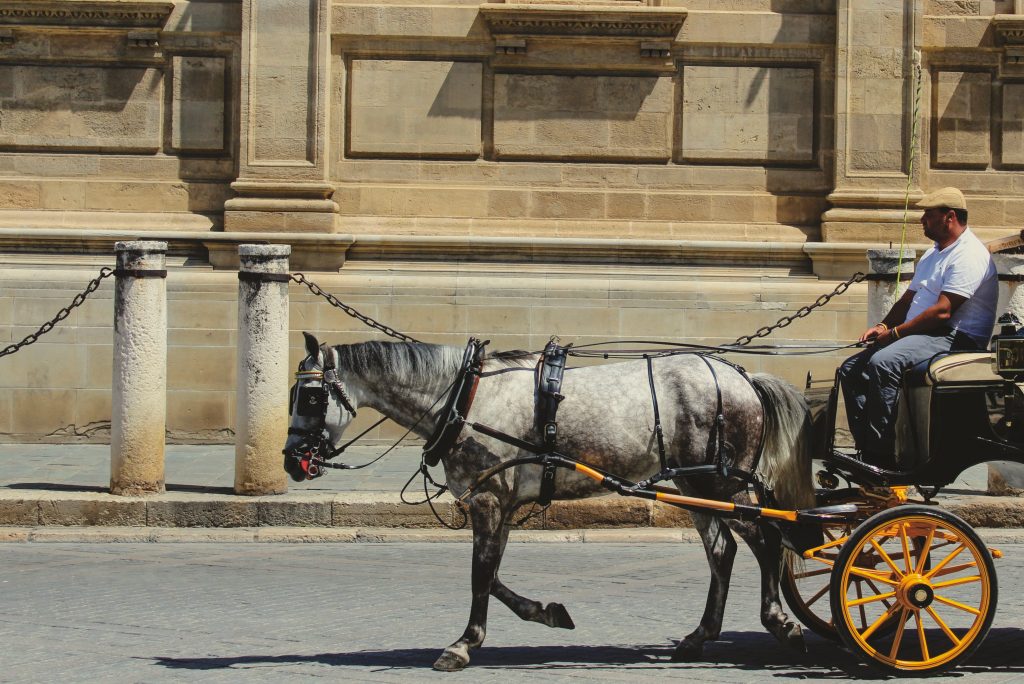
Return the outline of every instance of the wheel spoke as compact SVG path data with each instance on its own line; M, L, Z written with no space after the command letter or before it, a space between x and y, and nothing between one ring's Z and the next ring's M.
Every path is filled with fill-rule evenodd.
M909 573L913 572L913 568L910 550L910 543L907 534L907 524L899 524L900 536L900 542L902 547L903 557L905 568L905 572L909 574Z
M951 567L943 568L940 572L935 575L936 577L955 573L972 568L978 567L976 561L971 561L973 562L965 563Z
M897 578L902 578L904 573L898 568L892 559L878 543L874 538L868 540L873 547L892 570Z
M798 580L823 575L827 575L831 573L831 569L824 568L818 570L802 572L793 574L793 578Z
M939 572L958 555L966 548L966 544L960 543L958 547L955 549L934 568L924 576L927 580L935 576Z
M907 616L907 609L902 607L898 619L898 626L889 655L890 659L896 660L899 649L905 628Z
M888 610L882 615L869 627L865 631L861 633L861 638L866 641L877 629L895 614L897 607L895 606Z
M893 586L897 586L899 582L890 578L888 574L884 575L879 574L878 571L864 569L856 567L850 567L849 570L850 574L868 580L881 582Z
M851 603L848 605L856 605L860 614L861 624L861 628L863 629L867 627L867 618L865 609L862 600L863 597L861 583L857 581L855 588L858 600Z
M918 574L922 574L928 557L935 534L935 529L933 526L929 531L924 543L921 548L920 553L915 571Z
M949 580L942 582L932 584L932 589L937 589L961 585L981 581L981 575L975 575L966 577Z
M954 646L958 646L961 644L961 640L956 636L948 626L938 615L932 606L928 606L926 609L928 613L939 626L949 639L953 642Z
M859 589L858 590L858 599L849 602L848 606L858 606L878 601L885 601L886 599L895 597L896 593L895 591L873 596L863 597Z
M827 582L822 588L809 599L804 603L808 608L812 605L828 592L830 586Z
M974 615L981 615L981 611L971 606L966 605L957 601L935 594L934 599L944 604L970 613Z
M922 657L922 661L926 661L930 659L922 618L919 610L914 612L919 643Z
M869 587L877 594L882 594L883 592L870 580L865 580ZM892 606L891 605L888 600L882 598L883 605L888 609Z

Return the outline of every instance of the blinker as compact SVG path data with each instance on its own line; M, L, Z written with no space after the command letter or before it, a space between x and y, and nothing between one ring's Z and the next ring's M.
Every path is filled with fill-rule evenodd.
M294 405L297 407L298 415L306 417L317 417L323 414L326 403L323 388L317 387L299 387L297 390L297 400Z

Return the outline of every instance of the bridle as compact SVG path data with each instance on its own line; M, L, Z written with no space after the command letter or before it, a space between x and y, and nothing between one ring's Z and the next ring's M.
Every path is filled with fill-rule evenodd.
M302 370L301 365L295 375L296 383L291 387L289 403L289 416L296 410L298 415L315 419L313 426L307 428L289 427L288 434L302 437L300 443L291 449L284 449L285 460L284 468L297 479L313 479L324 474L324 467L350 468L343 464L328 464L328 460L342 453L354 440L334 449L327 433L326 422L327 411L332 394L337 397L343 408L355 419L357 411L343 385L333 364L329 350L325 350L327 361L323 370ZM311 387L304 384L313 381L320 381L320 387Z

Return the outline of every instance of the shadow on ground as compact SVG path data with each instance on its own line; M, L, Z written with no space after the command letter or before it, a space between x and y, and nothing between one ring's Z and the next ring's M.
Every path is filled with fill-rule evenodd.
M837 645L813 636L808 638L809 654L791 653L764 641L772 638L756 632L730 632L722 635L721 640L705 647L705 660L693 663L674 663L670 661L673 645L650 645L631 647L616 645L585 645L485 647L473 653L470 668L510 670L668 670L709 670L713 669L754 670L769 673L774 677L830 679L885 679L890 678L867 667ZM428 670L441 652L440 648L399 648L393 649L299 655L254 655L231 657L182 658L154 657L155 663L168 668L191 670L243 669L270 665L315 664L344 667ZM1024 630L1005 628L992 630L987 640L967 663L948 675L954 677L985 672L1024 674L1024 658L1018 657L1013 644L1019 642Z

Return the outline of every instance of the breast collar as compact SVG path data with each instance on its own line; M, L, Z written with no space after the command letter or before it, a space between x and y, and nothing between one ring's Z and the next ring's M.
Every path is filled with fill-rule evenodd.
M444 456L448 454L454 446L464 425L476 393L484 358L484 350L489 341L480 341L475 338L470 338L464 353L458 374L449 392L443 408L439 414L438 421L431 436L427 441L423 451L423 460L429 466L436 466Z

